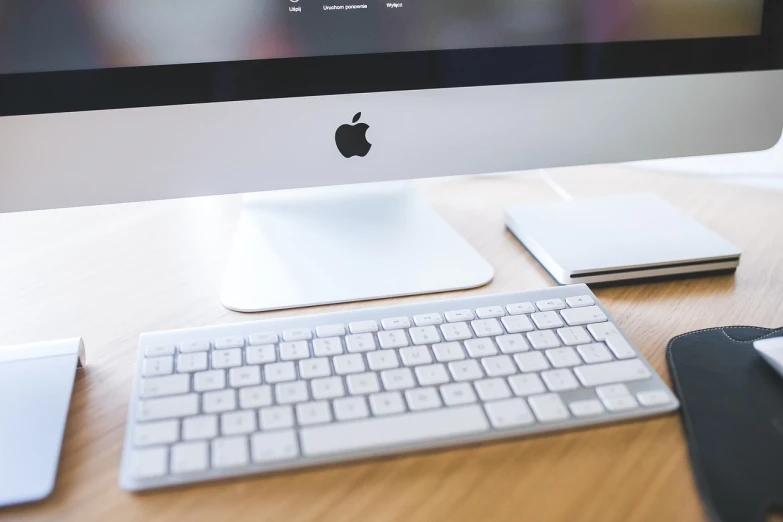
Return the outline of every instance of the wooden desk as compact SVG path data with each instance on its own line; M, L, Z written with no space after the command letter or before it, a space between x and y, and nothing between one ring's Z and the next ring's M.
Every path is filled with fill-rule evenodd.
M87 346L88 368L77 377L55 494L42 504L0 511L0 520L43 521L205 520L258 521L389 521L439 520L588 521L702 521L702 509L693 482L678 416L524 440L228 482L134 496L118 489L117 480L137 338L140 332L252 320L261 316L232 313L218 303L222 272L240 208L237 196L0 216L0 345L82 335ZM702 178L639 172L615 166L552 171L552 176L576 197L646 191L658 193L744 249L737 275L599 289L597 294L660 373L669 379L663 351L669 338L682 332L719 325L746 324L773 327L783 325L783 194L712 182ZM479 289L445 295L481 294L546 287L555 283L503 227L502 208L508 202L558 198L535 174L421 181L421 193L497 268L494 283ZM296 314L433 299L427 296L286 312Z

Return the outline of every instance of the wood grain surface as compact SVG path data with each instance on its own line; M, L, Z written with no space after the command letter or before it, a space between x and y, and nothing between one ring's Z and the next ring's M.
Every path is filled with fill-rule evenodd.
M697 521L705 519L694 485L678 416L527 439L135 495L120 491L117 481L137 340L140 332L246 321L266 317L431 300L434 295L252 315L229 312L218 302L222 274L241 207L241 197L233 196L28 213L0 216L0 345L76 336L85 338L89 366L77 376L54 495L40 504L0 510L0 521L286 521L484 521ZM783 195L696 177L601 166L550 171L551 176L575 197L654 191L743 249L741 266L735 275L600 288L594 291L668 383L664 352L668 339L686 331L721 325L783 326ZM559 196L535 173L419 181L420 192L496 269L495 280L484 288L435 296L441 298L535 289L556 284L503 226L502 207L510 202L554 200Z

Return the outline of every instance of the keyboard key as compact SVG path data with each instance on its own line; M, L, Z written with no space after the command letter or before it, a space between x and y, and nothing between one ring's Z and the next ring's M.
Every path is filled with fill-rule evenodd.
M207 392L202 395L202 409L204 413L215 413L229 411L236 409L236 392L232 389L226 389L226 390Z
M414 316L414 322L416 326L423 327L421 326L439 325L443 323L443 319L440 314L434 313L429 314L423 314Z
M242 366L244 367L232 368L229 372L229 382L231 386L237 388L247 386L253 386L261 384L261 377L260 366Z
M517 303L511 304L506 306L506 309L510 315L517 315L528 314L536 312L536 309L532 303L528 302L521 303Z
M212 352L212 367L216 369L234 367L242 365L242 350L238 348L228 349Z
M280 359L283 361L299 360L308 358L310 356L308 342L306 341L295 341L291 342L286 342L280 343Z
M406 366L413 366L426 364L430 364L433 362L431 354L426 346L416 346L405 348L399 350L399 354L403 364Z
M602 322L604 323L591 324L586 327L596 341L604 341L610 335L619 334L620 332L618 328L612 323L608 322Z
M302 429L300 435L303 453L308 456L317 456L359 451L428 440L435 440L485 432L489 428L484 412L477 404L452 408L442 408L412 413L392 418L375 418L356 421L348 424L340 423L311 428Z
M503 399L511 397L511 392L505 380L501 378L494 378L490 379L484 379L473 382L479 397L484 401Z
M308 399L307 381L299 381L280 383L275 385L275 397L278 404L289 404L307 401Z
M656 406L670 403L672 400L671 395L667 391L657 390L649 391L637 393L636 397L641 405L648 407Z
M255 421L255 411L243 410L221 414L221 434L225 436L251 433L256 430Z
M345 335L346 331L344 325L340 324L330 325L320 326L316 328L317 337L321 338L340 337Z
M394 318L388 318L382 320L382 325L385 330L407 329L411 327L411 323L408 317L396 317Z
M323 357L343 354L343 348L341 339L337 337L333 337L331 338L313 340L313 349L315 357Z
M375 394L371 395L369 399L371 409L374 415L378 416L395 414L405 412L405 407L402 396L399 392L393 391L395 392L388 392ZM353 435L347 434L348 437Z
M505 315L505 309L501 306L493 306L489 307L478 308L476 311L476 315L481 319L487 319L492 318L501 317Z
M638 359L627 360L603 363L577 367L574 371L584 387L591 387L615 383L628 382L638 380L649 379L652 375L648 368Z
M182 436L184 441L193 440L210 439L216 437L218 433L218 424L216 415L200 415L202 416L188 417L182 420Z
M220 469L245 466L249 463L248 448L248 442L246 436L238 436L236 437L230 437L214 439L211 444L212 467Z
M535 419L524 399L513 398L510 399L492 402L485 404L485 409L490 422L494 428L499 429L509 428L530 425L534 423Z
M616 397L608 399L602 399L602 401L607 410L611 412L619 412L638 408L638 403L634 397L630 395L622 397Z
M412 327L409 331L413 344L418 345L432 344L435 343L440 342L441 339L437 329L433 326L422 326L420 327Z
M399 363L396 352L391 350L389 351L378 351L367 353L367 359L370 369L374 371L379 371L387 369L391 369L399 367Z
M449 342L445 343L441 343L433 345L433 351L438 362L447 362L465 359L466 356L463 347L457 342Z
M442 403L439 395L436 389L432 387L428 387L426 388L420 388L405 390L405 397L411 411L424 410L438 408L442 406Z
M568 327L557 330L557 334L565 345L577 345L590 343L592 339L585 329L580 326L575 327Z
M483 373L478 362L472 359L452 362L448 364L449 370L452 376L455 381L463 381L479 379L483 377Z
M226 388L226 381L225 370L211 370L209 371L199 372L194 375L194 391L201 392L218 390Z
M277 406L264 408L259 410L259 423L262 430L273 430L293 427L294 423L293 408L290 406Z
M341 397L345 395L345 390L342 377L330 377L326 378L314 379L310 384L313 398L317 400L331 399L332 398Z
M542 312L564 309L566 304L560 299L550 299L546 300L537 301L536 304L537 308Z
M291 362L282 362L269 364L264 366L264 381L271 384L276 383L294 380L296 377L295 363Z
M472 321L471 325L475 333L479 337L485 337L501 335L505 333L497 319L493 318L489 319L481 319Z
M464 309L462 310L451 311L445 313L446 320L449 322L459 322L470 321L474 319L474 315L471 309Z
M142 375L146 377L166 375L172 373L173 369L174 360L172 356L165 356L161 357L147 358L144 361Z
M573 296L566 299L567 306L574 308L591 306L595 304L595 302L591 296L587 295L583 295L579 296Z
M501 352L508 354L513 353L528 351L530 348L527 342L523 336L519 334L510 334L496 337L495 340L500 348Z
M514 355L514 359L522 372L536 372L548 369L550 368L549 362L543 354L539 352L527 352Z
M305 379L311 379L321 377L327 377L331 375L331 367L329 363L329 359L325 357L320 357L300 361L298 362L300 378Z
M545 352L553 367L558 368L577 366L583 363L577 352L571 347L564 347L562 348L550 349Z
M531 314L531 318L539 329L543 329L558 328L564 326L564 324L560 316L557 312L551 311L549 312L542 312Z
M197 353L191 353L181 354L177 356L177 372L184 373L206 370L208 367L207 352L199 352Z
M458 341L472 338L472 333L466 322L456 322L442 325L440 326L443 337L446 341Z
M563 403L559 395L555 393L538 395L527 398L533 412L538 420L543 423L567 420L571 416Z
M250 438L251 454L253 462L258 463L264 463L288 460L298 457L299 451L296 434L293 430L287 430L268 433L256 433Z
M244 348L245 344L245 339L241 337L226 337L226 338L215 339L215 349L219 350L228 349Z
M525 396L538 394L546 392L546 388L538 375L534 373L526 374L516 375L508 378L508 381L515 395L520 396Z
M174 355L176 348L174 345L161 345L157 346L150 346L145 349L145 357L154 357L163 356Z
M134 427L134 436L133 440L135 446L148 446L164 444L169 444L177 441L179 437L179 420L167 420L157 422L138 424Z
M387 331L383 331L378 333L379 342L382 349L393 349L408 346L408 341L405 332L402 330L391 330Z
M368 321L353 322L349 324L349 328L352 334L360 334L377 332L379 329L378 323L373 320L366 320Z
M288 342L297 341L308 340L312 339L312 331L308 329L291 329L283 332L283 340Z
M302 403L296 406L296 412L297 420L300 426L328 423L332 420L331 409L330 411L329 403L325 401L316 402Z
M582 345L577 347L577 350L585 362L589 364L611 361L613 357L605 345L599 342L600 343L593 343Z
M582 325L606 321L607 317L599 307L595 306L587 306L589 307L566 309L561 312L562 316L568 324L569 326Z
M251 346L247 347L245 351L246 360L247 364L253 365L258 364L266 364L276 362L277 358L275 345L267 344L269 345Z
M365 373L349 375L346 379L348 389L351 395L363 395L380 392L381 390L380 382L376 373L369 372Z
M491 377L504 376L515 374L518 371L510 356L506 355L497 355L499 356L486 357L481 360L482 365L487 376Z
M189 442L174 445L171 450L171 472L174 474L181 474L206 471L209 465L208 456L208 447L207 442Z
M272 405L272 390L270 386L266 385L243 388L239 390L239 400L240 408L245 409L253 409Z
M512 316L503 317L501 320L507 332L511 334L532 331L534 327L529 318L524 315L518 315Z
M488 338L481 338L479 339L472 339L464 342L464 344L469 354L473 358L479 358L496 355L498 351L492 339Z
M598 396L602 400L628 396L631 394L625 384L613 384L615 385L610 385L598 387L595 391Z
M385 390L390 391L411 388L415 386L415 384L412 371L408 368L400 368L400 369L381 371L381 378Z
M334 365L335 371L338 375L344 375L354 373L360 373L366 371L366 368L364 360L361 354L347 354L333 357L332 361Z
M442 364L430 364L432 365L419 366L414 369L419 386L428 386L442 384L449 382L450 379L446 367Z
M599 415L604 413L604 409L599 400L591 399L589 400L583 400L571 402L569 408L572 414L576 417L587 417Z
M249 345L273 345L277 343L279 339L277 333L257 333L249 335Z
M364 397L358 396L360 397L348 397L335 400L333 403L335 418L339 421L356 420L354 419L364 418L369 416L369 409Z
M579 388L579 384L570 370L566 369L559 369L557 370L550 370L541 373L541 377L546 384L549 390L553 392L558 392L571 390Z
M189 392L190 380L189 375L183 374L175 374L166 376L147 378L141 379L139 395L142 398L150 398L163 396L184 394Z
M144 400L140 402L137 411L137 421L148 421L181 417L195 415L199 409L199 395L194 393L183 395Z
M473 388L468 382L463 382L461 383L454 383L441 386L440 390L444 403L448 406L453 406L474 403L478 401Z
M142 479L163 476L167 474L168 449L165 447L156 447L152 448L136 450L131 453L130 464L130 475L137 479Z
M179 349L180 353L185 353L202 352L209 351L211 347L210 341L190 341L182 343Z
M535 349L540 350L554 348L561 346L561 344L557 336L550 330L539 330L541 331L536 331L526 334L531 346Z
M617 359L630 359L636 357L636 352L624 337L620 334L613 334L606 337L605 341Z
M357 353L371 351L377 348L374 337L371 333L365 333L361 334L357 334L349 335L345 337L347 349L348 352L353 353Z

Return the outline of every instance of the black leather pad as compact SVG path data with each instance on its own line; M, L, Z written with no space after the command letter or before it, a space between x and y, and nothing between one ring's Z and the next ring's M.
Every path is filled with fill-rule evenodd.
M776 330L754 327L736 327L732 326L692 332L672 339L668 345L667 358L676 391L681 401L683 422L696 481L708 514L714 522L764 522L769 512L783 512L783 378L771 368L752 346L753 341L763 338L783 336L783 328Z

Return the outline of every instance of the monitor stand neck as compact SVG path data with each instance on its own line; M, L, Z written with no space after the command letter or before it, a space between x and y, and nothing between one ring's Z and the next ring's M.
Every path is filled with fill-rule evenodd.
M229 309L244 312L255 312L448 291L477 287L488 283L493 278L493 268L433 210L418 197L409 182L292 190L248 195L227 267L222 293L222 302Z

